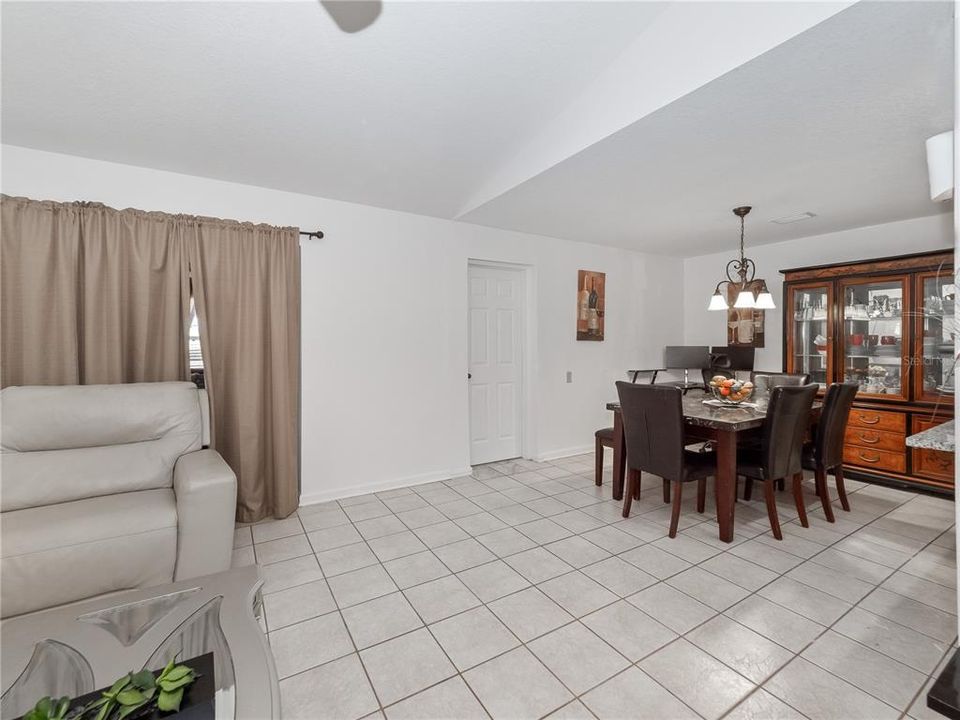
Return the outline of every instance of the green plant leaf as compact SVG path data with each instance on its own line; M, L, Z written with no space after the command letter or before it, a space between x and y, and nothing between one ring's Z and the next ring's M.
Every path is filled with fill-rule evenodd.
M109 712L110 712L114 704L112 701L108 701L101 706L99 711L96 716L95 720L104 720Z
M133 675L132 680L132 684L139 688L146 690L155 687L156 682L153 673L148 670L143 670Z
M56 709L55 716L58 720L65 718L68 712L70 704L70 698L66 696L60 698L59 703Z
M113 720L121 720L131 714L137 711L148 703L144 703L140 705L132 705L123 707L116 716Z
M172 692L161 691L157 699L157 705L158 709L165 712L178 711L183 697L184 688L180 688Z
M170 692L180 687L183 687L194 682L195 678L192 674L183 677L175 681L161 681L159 684L163 691Z
M186 675L192 673L192 669L189 667L182 664L171 669L169 672L164 674L163 679L171 681L175 681L180 679Z
M128 673L127 675L117 680L105 694L111 695L115 695L123 688L129 683L132 676Z
M128 688L117 694L117 702L125 706L142 704L146 699L143 693L139 690L135 688Z

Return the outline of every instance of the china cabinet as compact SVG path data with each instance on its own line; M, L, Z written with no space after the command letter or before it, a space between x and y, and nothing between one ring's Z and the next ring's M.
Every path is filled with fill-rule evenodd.
M806 372L823 387L832 382L853 382L860 386L847 428L844 457L846 473L855 478L903 482L953 492L953 455L933 450L907 450L905 437L953 418L954 381L955 287L953 252L940 251L873 260L784 270L784 370L793 373Z

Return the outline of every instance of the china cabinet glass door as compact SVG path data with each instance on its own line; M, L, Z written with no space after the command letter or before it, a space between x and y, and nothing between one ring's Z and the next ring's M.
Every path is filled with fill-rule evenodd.
M860 389L858 395L863 395L905 399L907 394L909 337L905 321L909 313L909 287L904 276L897 276L842 282L840 286L841 297L840 302L841 321L840 356L843 381L857 383Z
M828 284L792 285L789 297L788 317L792 318L790 335L788 339L788 371L794 373L808 373L813 381L824 387L831 381L832 356L831 344L833 336L831 313L832 303L832 286Z
M918 289L920 296L917 303L919 311L917 319L916 376L918 399L935 400L951 396L954 391L954 372L955 368L954 337L956 331L955 308L955 282L951 269L940 273L929 273L918 276Z

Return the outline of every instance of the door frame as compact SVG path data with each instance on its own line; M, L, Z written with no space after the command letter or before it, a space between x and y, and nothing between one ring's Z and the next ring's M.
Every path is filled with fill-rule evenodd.
M476 267L508 271L517 273L523 286L520 307L521 323L520 342L521 374L520 413L521 417L520 430L520 456L526 460L536 457L537 448L536 437L536 405L533 400L535 375L534 371L537 361L536 275L536 269L533 265L470 257L467 262L467 273L465 287L467 303L465 318L465 352L468 368L464 371L469 373L469 325L470 267ZM467 437L468 455L470 451L470 403L469 382L464 386L467 404Z

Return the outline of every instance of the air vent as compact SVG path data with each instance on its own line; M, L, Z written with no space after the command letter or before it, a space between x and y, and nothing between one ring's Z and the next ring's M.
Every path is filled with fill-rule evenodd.
M817 216L813 213L809 212L802 212L774 219L773 218L770 222L778 224L790 224L810 219Z

